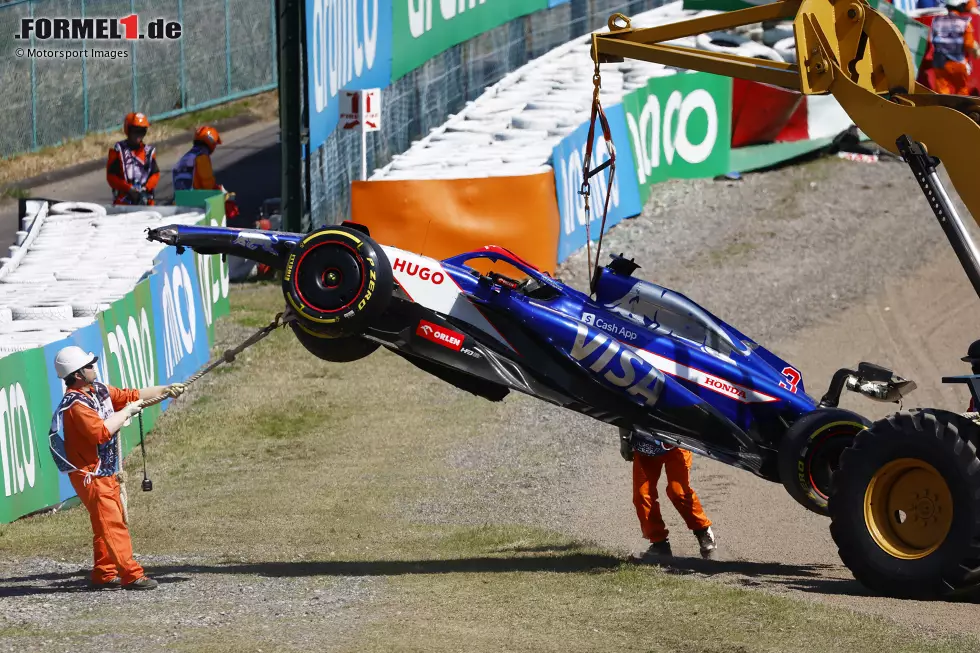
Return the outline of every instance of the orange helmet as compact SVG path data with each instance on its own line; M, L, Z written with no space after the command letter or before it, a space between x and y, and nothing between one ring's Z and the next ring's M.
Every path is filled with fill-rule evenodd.
M124 117L123 131L128 135L130 127L140 127L145 129L149 128L150 124L146 115L140 112L131 112Z
M196 141L200 141L206 144L211 152L213 152L216 146L222 143L219 133L215 128L206 125L201 127L195 132L194 139Z

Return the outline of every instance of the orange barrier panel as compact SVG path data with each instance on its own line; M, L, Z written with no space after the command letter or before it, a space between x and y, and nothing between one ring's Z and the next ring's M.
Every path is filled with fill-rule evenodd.
M556 267L560 220L553 171L533 175L460 179L354 181L352 185L352 220L369 227L372 237L384 244L438 259L443 259L488 245L497 245L508 249L543 271L553 274ZM468 264L482 272L490 271L491 266L474 261Z

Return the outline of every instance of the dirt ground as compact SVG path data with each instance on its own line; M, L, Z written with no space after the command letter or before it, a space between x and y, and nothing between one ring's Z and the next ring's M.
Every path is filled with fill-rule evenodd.
M671 181L656 189L643 215L617 225L604 240L603 253L623 252L642 266L635 274L685 294L799 367L810 395L822 396L835 369L867 361L887 366L919 385L904 407L933 406L963 410L970 398L964 387L941 384L941 377L969 372L959 359L979 334L980 303L906 166L896 161L867 164L825 158L798 166L746 176L739 182ZM868 596L839 560L827 520L802 508L779 486L708 459L696 458L692 479L715 529L721 550L719 563L700 560L695 542L668 501L662 511L672 534L676 571L845 606L927 629L980 635L975 603L900 601ZM514 514L625 553L644 549L631 501L631 466L621 459L614 430L521 398L510 400L485 451L461 453L458 464L491 513ZM584 250L564 263L557 275L579 288L587 288ZM874 419L897 409L847 393L840 404ZM447 519L458 519L471 497L452 508L442 505ZM511 464L522 456L538 463ZM954 194L965 220L970 217ZM977 240L976 224L967 225Z

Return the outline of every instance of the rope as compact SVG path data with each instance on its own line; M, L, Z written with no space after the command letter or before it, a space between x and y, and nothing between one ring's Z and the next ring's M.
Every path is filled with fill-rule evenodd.
M274 320L268 325L256 332L236 347L225 351L221 357L193 375L181 384L185 387L197 381L221 365L233 362L244 350L260 341L278 328L282 327L295 320L295 315L287 305L286 311L277 314ZM125 524L129 524L128 513L128 495L125 484L127 474L123 471L122 438L120 434L116 439L116 450L119 470L116 474L120 487L120 496ZM154 399L140 401L141 410L160 403L172 397L168 394L164 394ZM139 413L141 443L144 459L144 478L145 476L145 447L143 443L143 434L142 413Z
M579 192L584 198L585 221L587 240L587 251L590 294L594 294L596 277L593 273L591 249L591 214L589 201L590 191L590 179L606 168L611 168L607 187L603 214L597 246L596 265L599 265L602 244L614 179L616 154L610 127L600 101L601 74L598 55L594 55L595 67L593 78L594 88L589 130L585 150L582 187ZM594 169L590 170L596 122L597 118L600 123L609 159ZM597 37L593 34L593 51L597 52Z
M275 318L270 324L256 332L237 347L225 351L221 357L184 381L182 385L187 386L195 382L222 364L234 362L236 357L249 347L255 344L277 329L295 320L295 316L289 308L284 312L277 314ZM161 403L169 398L169 395L165 394L155 399L140 401L141 409Z

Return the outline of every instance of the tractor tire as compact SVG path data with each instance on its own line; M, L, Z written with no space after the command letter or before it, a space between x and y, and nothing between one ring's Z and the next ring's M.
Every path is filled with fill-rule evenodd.
M366 234L344 226L323 228L309 235L291 251L286 263L282 285L286 300L300 318L314 326L317 332L335 338L351 336L361 333L371 321L383 313L390 303L394 284L391 266L382 248Z
M898 598L932 599L951 596L980 584L980 460L977 456L980 428L962 415L936 409L919 409L895 414L878 421L857 436L853 445L842 453L839 468L834 475L829 503L830 529L841 559L858 581L875 593Z
M379 348L380 344L357 336L336 338L324 337L296 322L291 322L290 326L302 346L313 355L327 362L342 363L357 361L370 355Z
M857 434L871 425L871 421L856 413L838 408L817 408L790 426L779 445L777 464L781 481L788 493L799 503L811 511L824 516L828 515L827 507L833 473L837 468L841 452L852 444Z

